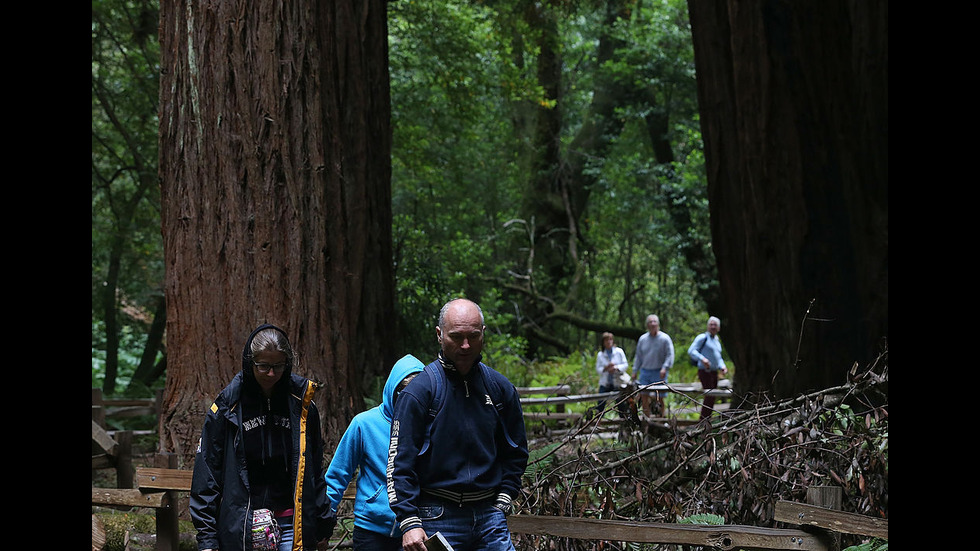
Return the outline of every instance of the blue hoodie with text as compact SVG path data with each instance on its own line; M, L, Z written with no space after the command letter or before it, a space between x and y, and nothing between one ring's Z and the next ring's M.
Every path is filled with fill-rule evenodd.
M395 388L408 375L421 372L425 365L412 355L406 355L396 362L392 368L384 388L381 404L358 414L352 420L340 441L326 473L327 495L331 511L334 515L346 489L357 471L356 495L354 507L355 526L363 529L393 537L400 537L400 531L396 529L396 518L389 506L386 490L386 473Z

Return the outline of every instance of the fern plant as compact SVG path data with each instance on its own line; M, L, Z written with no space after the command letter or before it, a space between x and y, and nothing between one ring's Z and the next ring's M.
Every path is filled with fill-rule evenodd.
M676 521L679 524L714 525L724 525L724 518L715 514L696 514L686 517L680 518Z

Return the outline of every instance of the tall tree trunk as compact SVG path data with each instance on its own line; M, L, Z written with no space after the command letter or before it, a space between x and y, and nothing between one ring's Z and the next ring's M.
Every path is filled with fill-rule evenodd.
M887 1L692 0L688 3L694 41L702 130L705 146L713 244L727 320L722 320L722 337L738 368L735 384L738 394L770 391L779 397L842 383L855 361L864 367L876 358L887 335Z
M386 6L385 0L272 2L165 2L161 10L160 164L166 268L168 375L160 427L163 446L188 462L192 459L206 406L241 367L241 351L249 331L264 321L284 327L300 359L295 371L323 384L315 396L322 418L328 449L332 450L352 416L363 409L362 380L385 373L396 358L384 334L387 322L394 318L394 282L391 262L390 123Z
M120 339L119 334L118 312L116 296L118 291L119 275L121 267L122 248L121 237L113 240L113 245L110 252L110 259L104 287L102 294L102 307L106 341L105 376L102 390L104 395L109 396L115 394L116 381L118 370L119 346Z

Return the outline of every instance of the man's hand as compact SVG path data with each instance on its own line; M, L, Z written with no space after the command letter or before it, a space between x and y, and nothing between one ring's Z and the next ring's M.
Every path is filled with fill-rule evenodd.
M403 534L402 541L403 551L425 551L425 546L423 542L425 541L426 537L425 531L421 528L414 528Z
M710 360L707 358L705 357L701 359L701 363L704 365L705 369L710 369Z

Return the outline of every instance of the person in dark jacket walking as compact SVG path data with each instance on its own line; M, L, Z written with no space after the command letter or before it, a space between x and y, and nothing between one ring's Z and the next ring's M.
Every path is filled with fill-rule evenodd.
M242 354L242 369L222 391L207 411L195 459L189 506L200 550L241 551L261 550L286 551L325 548L337 519L329 513L323 474L323 444L318 411L312 399L317 384L294 373L296 357L283 330L273 325L263 323L249 335Z
M403 551L425 551L424 540L439 531L456 551L505 551L514 549L505 517L510 513L512 501L520 495L521 481L528 459L527 441L520 399L515 387L507 378L481 361L485 329L483 313L477 304L467 299L456 299L443 306L435 333L442 348L436 360L427 366L401 393L395 404L391 433L387 477L388 500L401 532Z

